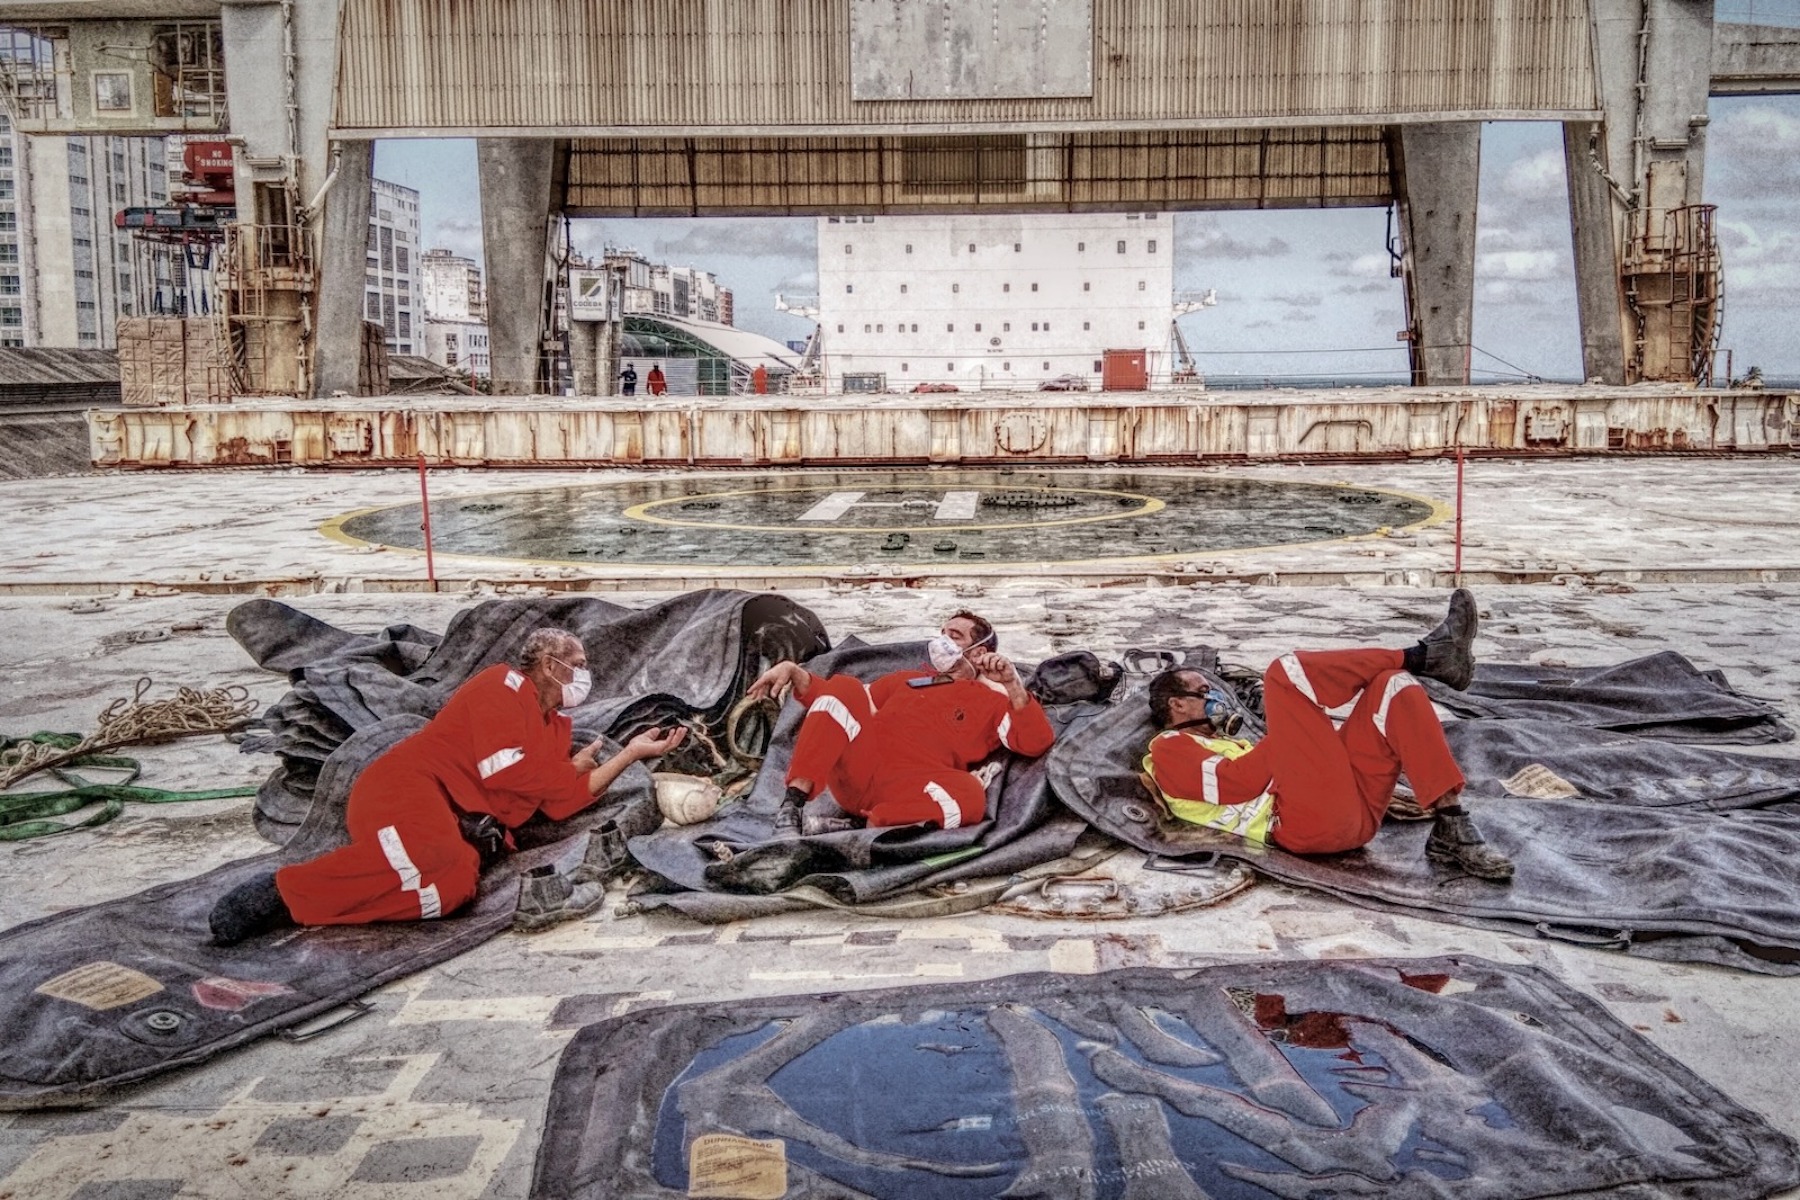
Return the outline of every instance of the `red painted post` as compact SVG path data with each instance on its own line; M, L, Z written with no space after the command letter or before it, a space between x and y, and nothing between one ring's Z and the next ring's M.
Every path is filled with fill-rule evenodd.
M1456 568L1453 573L1456 578L1456 587L1462 587L1462 445L1456 448Z
M427 574L433 593L438 592L439 588L435 573L427 476L426 458L421 452L418 456L418 466L422 508L422 528L424 536Z

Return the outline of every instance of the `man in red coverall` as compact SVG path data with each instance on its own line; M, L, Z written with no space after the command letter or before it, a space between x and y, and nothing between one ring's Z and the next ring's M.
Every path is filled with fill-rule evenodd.
M483 857L464 835L464 824L485 815L510 831L538 812L553 820L567 819L594 803L630 764L658 756L680 743L685 730L643 732L602 763L598 739L570 756L572 722L560 709L582 703L592 683L582 642L564 630L544 628L529 635L518 668L496 663L466 681L424 728L368 764L353 783L346 812L350 844L306 862L290 865L239 886L219 901L210 917L216 944L229 945L285 924L322 925L437 918L454 912L475 897Z
M1034 758L1050 749L1055 735L1041 706L1025 689L1014 666L997 652L997 637L988 621L961 611L949 619L928 647L933 669L895 671L867 685L847 674L820 679L794 663L778 663L751 685L751 696L779 695L789 690L806 708L787 774L787 791L774 819L777 836L798 837L802 807L827 787L841 809L875 827L926 823L952 830L986 818L986 788L969 768L1000 748Z
M1171 669L1152 679L1149 698L1153 718L1163 730L1150 744L1145 767L1179 817L1243 831L1269 827L1269 839L1285 850L1308 855L1361 848L1375 836L1402 771L1435 823L1425 849L1429 859L1499 883L1512 879L1512 863L1486 843L1459 802L1465 780L1451 753L1430 700L1414 676L1438 679L1460 690L1469 686L1473 672L1472 645L1478 622L1474 597L1460 588L1452 594L1448 619L1418 644L1405 650L1362 649L1288 653L1265 672L1263 697L1268 733L1254 746L1223 737L1217 719L1223 699L1198 672ZM1273 823L1231 819L1235 814L1212 811L1270 805Z

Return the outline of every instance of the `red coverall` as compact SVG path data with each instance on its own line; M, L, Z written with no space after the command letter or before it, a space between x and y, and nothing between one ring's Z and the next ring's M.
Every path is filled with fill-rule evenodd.
M811 799L827 787L842 810L865 818L869 826L895 826L925 822L951 829L981 821L986 817L986 789L968 768L1002 747L1032 758L1048 751L1055 734L1035 697L1016 712L1003 689L980 680L963 680L917 689L907 686L907 679L932 677L930 671L899 671L866 685L850 675L817 679L795 698L809 707L797 736L787 778L811 780Z
M1264 702L1268 733L1250 752L1232 761L1212 753L1187 736L1162 736L1151 742L1150 755L1156 783L1167 793L1223 805L1243 804L1270 790L1274 797L1274 843L1296 853L1340 852L1364 846L1375 836L1402 770L1426 808L1466 782L1451 753L1427 694L1402 667L1402 651L1372 649L1290 653L1273 662L1264 675ZM1340 727L1329 710L1349 708Z
M533 681L502 663L483 670L462 685L429 724L370 763L353 783L347 810L350 845L276 872L276 886L296 921L306 926L436 918L453 912L475 896L480 869L479 855L462 837L453 803L465 812L490 814L510 829L540 811L555 821L567 818L592 803L585 776L571 764L571 719L559 712L544 717Z

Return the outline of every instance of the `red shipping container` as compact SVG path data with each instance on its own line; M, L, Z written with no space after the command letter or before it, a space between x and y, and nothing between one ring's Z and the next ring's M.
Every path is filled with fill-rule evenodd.
M1102 391L1148 391L1147 351L1142 350L1107 349L1103 355Z

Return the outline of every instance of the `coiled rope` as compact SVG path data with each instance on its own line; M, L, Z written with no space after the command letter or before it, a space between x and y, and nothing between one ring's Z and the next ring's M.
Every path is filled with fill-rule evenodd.
M0 793L29 776L48 771L70 787L0 795L0 841L16 841L96 826L116 818L125 803L168 803L252 796L254 787L179 792L132 785L142 768L136 759L101 753L119 746L153 744L193 735L230 732L248 724L256 707L245 688L235 685L213 689L178 688L173 698L145 700L153 680L140 678L131 697L116 699L100 714L93 734L41 732L22 738L0 737ZM77 772L81 768L126 772L124 781L96 784ZM52 820L96 803L103 807L81 821L70 823Z

